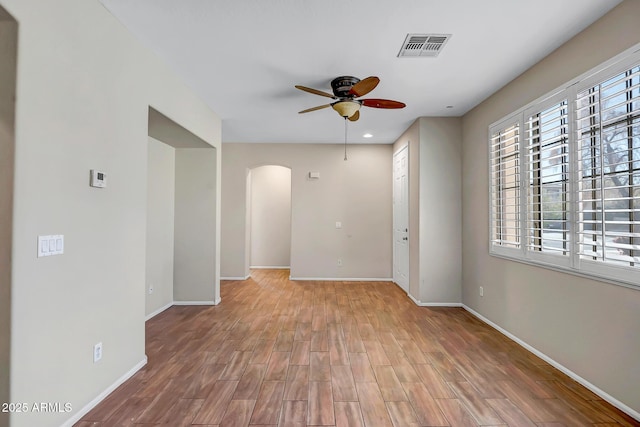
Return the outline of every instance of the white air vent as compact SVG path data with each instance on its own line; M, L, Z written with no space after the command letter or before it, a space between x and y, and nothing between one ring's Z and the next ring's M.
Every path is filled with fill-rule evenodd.
M434 57L438 55L444 46L451 37L451 34L408 34L397 57Z

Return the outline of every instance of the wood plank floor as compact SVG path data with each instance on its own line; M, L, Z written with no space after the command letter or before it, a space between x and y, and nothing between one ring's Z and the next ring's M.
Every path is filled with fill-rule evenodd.
M222 303L214 307L172 307L146 323L148 364L79 421L75 427L102 426L272 426L401 427L424 426L640 426L638 422L619 411L559 371L461 309L417 307L396 284L378 282L289 282L287 270L254 270L250 280L221 282Z

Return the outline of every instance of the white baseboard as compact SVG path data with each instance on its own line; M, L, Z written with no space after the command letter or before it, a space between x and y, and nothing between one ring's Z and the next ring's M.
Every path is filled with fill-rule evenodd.
M173 306L174 305L173 301L171 302L149 314L145 317L145 321L147 321L164 311Z
M239 281L246 280L251 277L248 275L244 277L221 277L220 280L235 281Z
M132 368L96 397L77 412L60 427L71 427L96 406L118 387L134 375L138 371L147 364L147 356L145 355L144 359L139 362Z
M341 278L319 277L290 277L289 280L296 281L339 281L360 282L364 281L377 282L390 282L394 281L390 278Z
M420 303L421 308L422 307L444 307L457 308L461 308L463 304L459 303L455 303L451 302L453 303Z
M221 302L221 298L219 296L216 300L212 301L173 301L146 316L144 321L147 321L166 310L171 307L175 305L184 306L195 305L193 306L202 305L217 305Z
M175 301L174 300L173 305L180 306L207 306L216 305L220 303L220 298L219 298L215 301Z
M407 295L416 305L420 306L421 302L415 298L409 293L407 291Z
M417 306L424 307L462 307L464 306L460 303L430 303L422 302L413 297L411 294L407 293L407 295Z
M640 413L626 405L580 376L540 351L525 342L469 307L463 304L462 307L477 318L498 331L559 370L603 399L640 422Z
M250 266L250 269L290 269L290 266Z

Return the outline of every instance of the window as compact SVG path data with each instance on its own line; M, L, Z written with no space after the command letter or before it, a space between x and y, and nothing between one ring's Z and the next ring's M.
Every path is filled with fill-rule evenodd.
M579 225L579 254L584 259L631 267L638 266L640 260L640 72L640 67L635 67L577 94L577 135L579 150L579 192L578 196L580 216Z
M570 247L568 212L568 186L569 182L568 165L568 148L567 99L546 108L542 111L525 114L527 142L525 154L528 175L527 192L527 250L561 256L568 256Z
M519 143L519 124L513 124L499 130L491 136L492 163L491 168L493 198L492 203L493 218L495 219L492 229L492 243L497 246L516 248L520 247L520 188Z
M490 253L497 255L612 280L640 287L640 57L637 53L615 72L612 66L582 81L578 81L549 97L531 104L490 128Z

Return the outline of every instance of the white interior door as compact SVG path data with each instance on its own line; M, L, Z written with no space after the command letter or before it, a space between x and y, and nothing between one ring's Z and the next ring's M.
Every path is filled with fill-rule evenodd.
M406 146L394 154L393 161L394 162L393 175L394 182L393 191L394 258L393 263L393 279L402 289L408 292L409 286L409 207L408 166L408 146Z

